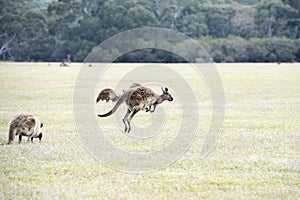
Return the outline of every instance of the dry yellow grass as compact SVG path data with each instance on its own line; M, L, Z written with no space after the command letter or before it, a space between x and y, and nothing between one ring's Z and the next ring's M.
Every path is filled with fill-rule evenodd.
M298 199L300 195L300 95L300 64L294 64L216 64L224 85L226 98L226 114L223 132L217 143L215 150L204 159L199 159L204 133L199 133L191 147L179 160L165 169L145 174L135 174L118 171L101 164L87 152L76 130L73 117L73 93L75 81L81 64L74 63L68 68L60 68L57 63L0 63L0 144L7 141L9 119L16 113L26 111L37 115L44 124L44 138L40 144L37 140L32 144L26 143L0 146L0 199ZM98 121L101 126L107 125L105 134L117 146L126 150L153 151L151 144L142 143L121 144L120 138L125 137L115 126L111 118ZM209 125L210 107L207 92L204 88L198 93L204 95L199 100L202 120L199 125L204 131ZM131 64L116 64L111 73L111 82L106 82L108 87L113 87L118 78L118 74L129 69ZM197 78L190 74L188 82L195 88L199 87ZM147 123L147 115L143 113L136 117L136 122ZM167 122L174 128L179 128L176 117ZM110 104L97 104L98 109L110 109ZM184 73L184 65L167 65L179 69ZM166 104L165 108L176 109L174 104ZM162 146L157 140L153 145ZM168 136L161 136L167 140Z

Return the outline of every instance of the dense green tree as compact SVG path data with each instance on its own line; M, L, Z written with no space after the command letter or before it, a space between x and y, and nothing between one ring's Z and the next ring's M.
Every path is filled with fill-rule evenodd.
M288 5L293 9L297 11L297 13L295 12L294 11L295 15L290 19L289 20L287 24L288 30L295 34L289 34L293 37L294 35L296 38L300 38L300 0L283 0L284 3Z
M254 34L256 30L255 28L254 19L255 8L253 6L245 5L234 4L235 14L235 15L232 19L232 35L241 36L239 37L248 38L253 37Z
M247 54L249 58L250 61L255 62L279 62L296 61L297 59L297 51L300 49L293 43L295 42L290 39L284 38L277 38L273 37L275 38L255 39L250 39L248 43L247 50Z
M24 59L29 61L34 60L43 60L47 61L51 59L47 56L51 52L55 44L53 38L49 36L47 31L46 20L43 14L39 12L34 11L30 10L24 16L24 21L20 24L23 30L19 36L19 41L16 47L15 51L19 56L18 60Z
M79 26L79 21L82 17L82 8L79 2L75 0L59 0L58 2L54 2L49 5L47 9L49 21L48 22L49 33L54 36L58 39L68 39L69 36L73 36L72 31L75 27Z
M287 4L285 4L280 0L263 0L257 5L257 9L254 17L254 21L256 25L256 27L258 31L257 36L262 37L269 37L280 36L295 37L294 33L292 32L295 30L291 30L289 25L293 23L298 13L298 11Z
M47 25L47 21L42 11L32 8L30 2L25 2L18 0L5 1L1 0L0 3L1 10L0 19L0 33L6 32L10 35L16 35L16 38L12 45L11 53L15 60L24 60L28 61L35 60L49 60L49 53L53 47L53 40L48 34ZM46 49L41 49L41 44L48 48ZM43 41L43 43L40 42Z
M232 33L233 31L233 27L232 20L235 14L235 10L230 6L226 5L217 5L219 6L213 5L207 5L202 9L205 13L205 19L208 29L208 33L214 37L226 37Z
M157 26L157 20L154 14L151 10L147 5L146 1L136 0L129 0L125 1L121 0L107 0L102 6L102 7L96 15L101 21L101 27L108 32L107 37L111 36L113 34L129 29L149 26Z
M205 11L204 13L201 9L202 4L198 1L191 1L182 9L181 14L178 18L176 26L177 30L193 38L198 38L202 36L208 35L208 27L205 20L206 20Z
M73 61L81 61L100 43L112 35L135 28L146 27L164 27L178 31L198 40L216 62L235 62L300 61L299 39L300 35L300 0L184 0L43 0L24 1L20 0L0 0L0 35L6 35L0 39L2 44L11 38L15 38L9 43L11 57L3 56L0 59L12 58L21 61L61 61L65 59L67 54L71 54ZM152 49L146 49L129 53L121 57L117 61L152 62L185 62L183 59L164 51ZM109 58L116 54L116 50L103 50L104 59ZM186 50L187 57L191 60L195 59L195 53ZM186 43L178 44L178 48L185 47ZM142 42L138 38L134 38L134 42ZM132 44L133 41L125 41L125 43Z

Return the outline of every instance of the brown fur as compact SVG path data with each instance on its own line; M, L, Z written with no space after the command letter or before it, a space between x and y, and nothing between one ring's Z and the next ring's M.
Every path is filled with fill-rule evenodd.
M27 136L29 141L33 142L33 138L39 138L41 141L42 136L42 132L41 127L42 129L43 124L41 124L37 117L33 116L32 114L26 113L22 113L16 115L11 119L9 127L9 133L8 144L10 144L14 139L15 135L19 135L19 143L21 143L22 137L23 136Z
M114 92L115 91L109 88L105 89L103 89L99 94L96 100L96 102L99 102L100 100L108 102L111 100L113 101L113 102L118 100L119 96L118 98L118 95Z
M96 100L97 104L100 100L108 102L111 100L114 102L118 100L119 98L119 97L115 92L113 89L107 88L108 89L103 89L99 94ZM137 83L132 83L129 88L130 89L136 87L141 86L141 84ZM127 90L123 90L124 93Z
M146 111L154 112L157 105L161 103L166 100L171 101L173 101L173 97L168 93L168 89L167 88L163 89L162 87L163 94L162 95L158 95L149 88L144 86L138 86L140 87L135 87L125 91L123 95L121 95L113 109L107 113L102 115L97 115L100 117L106 117L112 115L124 101L128 107L127 112L123 120L123 122L125 126L125 132L130 132L131 126L130 127L130 122L134 115L141 110L145 110L146 108ZM154 108L151 110L152 105Z

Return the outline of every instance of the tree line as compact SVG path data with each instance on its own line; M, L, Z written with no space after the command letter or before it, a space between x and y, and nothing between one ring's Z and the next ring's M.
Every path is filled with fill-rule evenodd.
M120 32L135 28L146 27L164 27L183 33L199 42L207 51L215 62L295 62L300 61L300 0L58 0L54 1L50 0L41 1L37 0L28 1L18 0L0 0L0 37L0 49L4 49L0 56L0 60L31 61L61 61L71 54L72 61L82 62L91 50L107 38ZM169 52L155 49L144 49L146 50L135 51L118 58L117 62L187 62L181 58Z

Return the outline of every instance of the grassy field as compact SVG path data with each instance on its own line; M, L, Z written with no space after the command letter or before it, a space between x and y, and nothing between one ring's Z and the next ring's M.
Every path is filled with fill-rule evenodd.
M201 111L198 135L191 147L179 160L166 168L152 173L128 173L116 170L101 164L87 151L75 128L73 113L73 94L75 81L81 65L75 63L67 67L59 67L59 63L0 63L0 144L7 142L9 121L14 114L25 111L37 115L44 124L44 138L40 144L36 139L33 144L28 144L25 137L22 144L18 145L17 140L11 145L0 145L0 199L192 199L300 199L300 64L216 64L224 86L226 101L226 115L222 134L218 140L215 149L204 159L198 159L205 134L210 123L211 109L209 95L205 88L195 91ZM164 135L147 143L120 143L126 135L116 128L112 118L99 121L99 125L105 127L105 133L114 145L127 150L149 152L164 145L163 141L169 141L174 135ZM103 87L113 87L118 80L118 74L132 68L129 64L115 64L109 77L110 81L105 81ZM198 88L202 83L198 81L196 75L187 72L188 81L192 88ZM147 114L139 113L135 118L135 123L147 123ZM178 118L171 118L168 122L171 131L178 128ZM177 109L178 101L173 103L165 103L161 106L167 109ZM185 74L184 65L167 65ZM109 109L111 104L102 103L95 105L98 109Z

